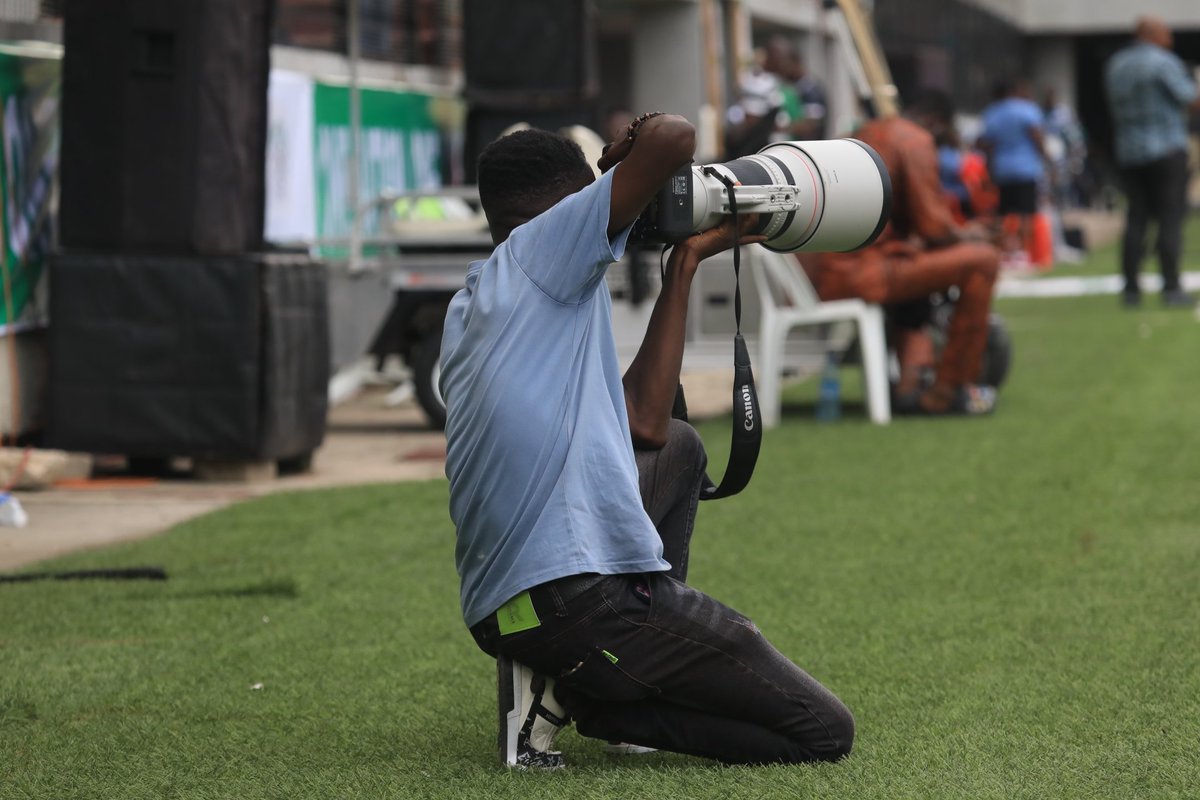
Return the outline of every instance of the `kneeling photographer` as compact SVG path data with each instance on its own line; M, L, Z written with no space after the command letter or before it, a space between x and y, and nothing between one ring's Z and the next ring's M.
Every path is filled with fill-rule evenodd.
M701 261L734 245L765 240L744 234L760 221L749 215L684 239L674 247L641 349L623 378L619 373L605 272L622 255L632 225L668 180L694 158L695 131L682 117L655 114L636 119L600 160L601 177L595 180L578 147L557 134L536 130L516 132L489 145L478 159L479 192L496 248L487 260L471 264L465 285L449 306L443 339L441 389L447 403L448 477L464 618L480 648L498 659L501 757L509 766L554 768L564 763L552 739L572 719L581 734L634 748L657 748L738 763L787 763L837 759L851 752L854 718L838 698L772 646L749 619L685 583L692 527L706 467L704 448L692 427L670 418L681 367L689 286Z

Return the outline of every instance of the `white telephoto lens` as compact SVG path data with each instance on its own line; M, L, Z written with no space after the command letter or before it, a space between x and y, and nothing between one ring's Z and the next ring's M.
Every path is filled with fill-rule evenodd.
M890 213L891 193L890 178L880 156L865 143L852 139L782 142L769 145L756 154L726 163L693 169L693 230L700 231L716 226L729 214L727 186L719 179L705 172L706 168L749 189L755 186L790 187L788 194L793 206L790 210L760 212L760 223L752 233L767 236L764 246L778 252L814 251L819 252L850 251L869 245L883 229Z

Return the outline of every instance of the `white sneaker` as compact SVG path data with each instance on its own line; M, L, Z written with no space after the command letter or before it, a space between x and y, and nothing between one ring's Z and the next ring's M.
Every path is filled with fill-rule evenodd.
M508 766L518 768L558 769L566 765L561 753L552 749L554 740L559 731L569 723L569 717L553 695L553 680L535 674L530 668L501 655L497 660L498 673L499 727L498 747L501 760Z

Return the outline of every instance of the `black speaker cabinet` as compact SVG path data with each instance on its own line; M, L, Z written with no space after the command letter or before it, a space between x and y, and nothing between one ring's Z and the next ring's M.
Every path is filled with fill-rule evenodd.
M577 124L592 125L594 114L590 107L580 104L551 108L537 108L514 106L498 109L483 107L473 107L468 111L464 145L464 161L466 168L466 180L472 183L477 180L477 158L485 146L496 139L509 127L516 123L526 123L536 128L553 131Z
M539 108L568 106L597 95L594 11L590 0L515 0L509 3L490 0L465 0L463 12L465 95L477 107L503 108L508 107Z
M67 248L212 254L262 249L264 220L265 156L271 0L68 0L65 4L61 158L60 243Z
M303 255L167 256L71 252L57 255L49 270L51 305L48 439L52 446L79 451L146 457L186 456L230 460L267 461L307 456L321 443L325 431L330 360L326 270Z

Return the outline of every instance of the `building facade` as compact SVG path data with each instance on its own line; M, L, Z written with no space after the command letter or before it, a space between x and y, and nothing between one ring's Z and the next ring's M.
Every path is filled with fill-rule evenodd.
M874 0L874 12L877 28L902 96L922 86L949 90L963 111L976 114L991 98L991 84L999 78L1022 77L1029 79L1040 95L1052 89L1059 100L1075 109L1087 135L1090 149L1102 161L1107 160L1111 144L1111 124L1103 87L1105 62L1129 41L1138 16L1146 14L1160 17L1175 30L1175 53L1194 67L1200 63L1200 4L1190 0L1145 0L1135 4L1120 0Z

